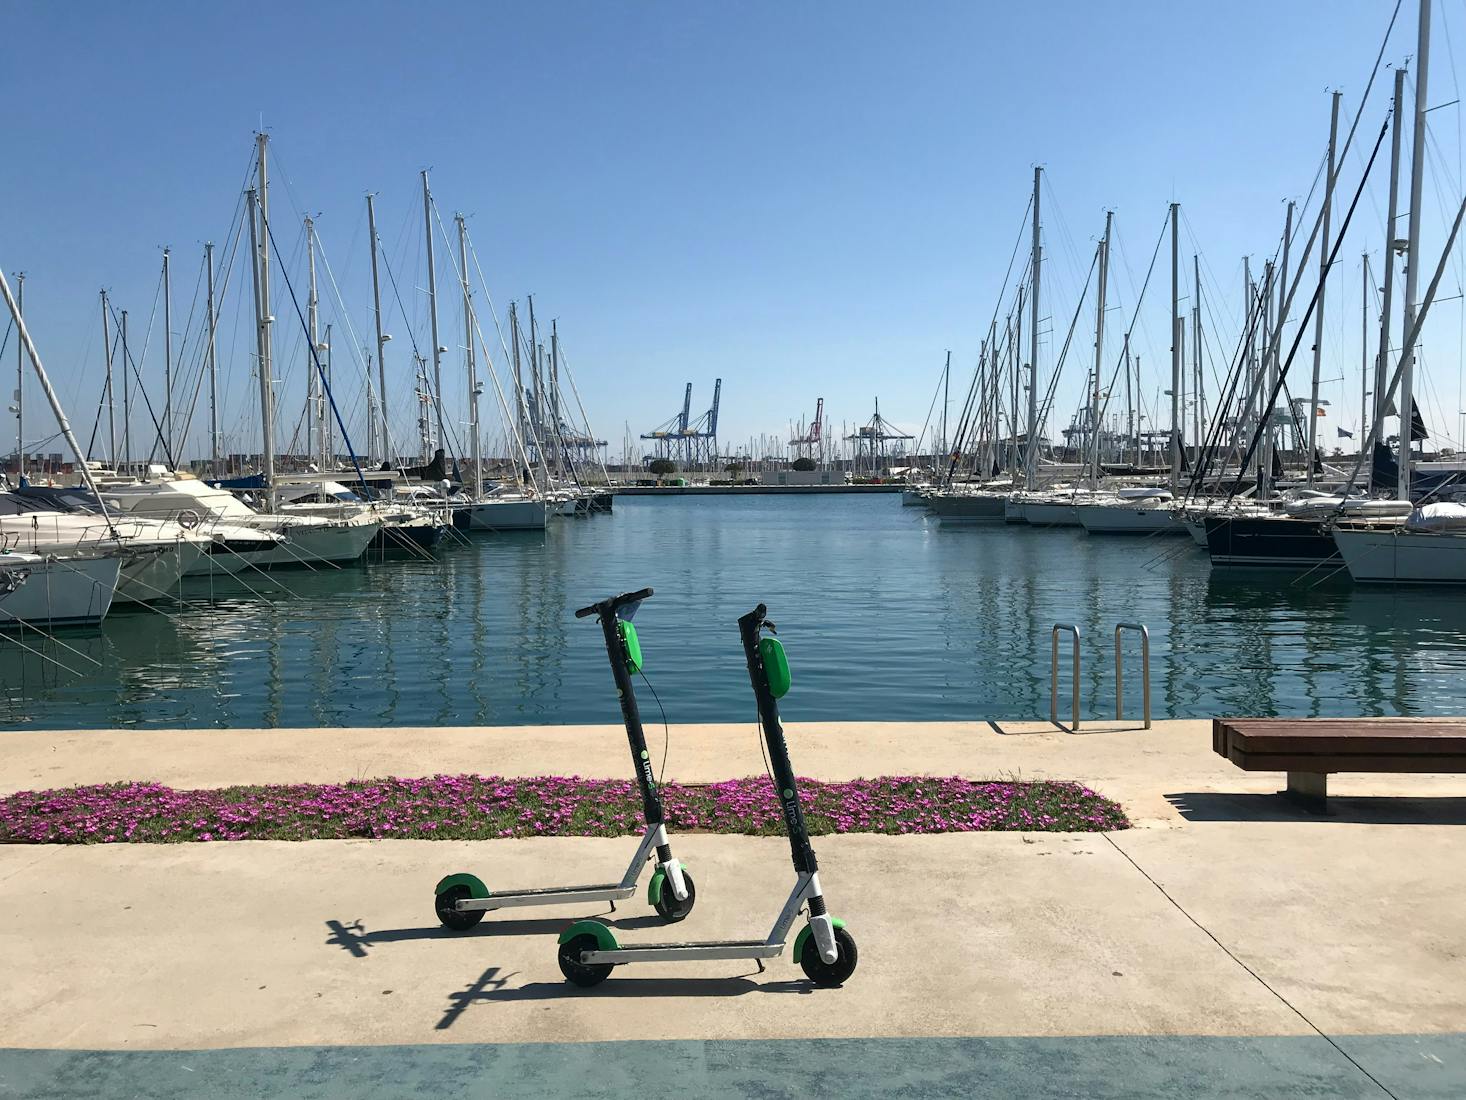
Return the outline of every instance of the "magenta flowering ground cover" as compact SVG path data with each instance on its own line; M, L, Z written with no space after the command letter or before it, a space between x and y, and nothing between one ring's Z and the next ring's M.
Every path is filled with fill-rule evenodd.
M147 781L16 793L0 800L0 843L87 843L374 838L485 839L548 836L620 836L641 831L641 802L634 783L558 776L519 778L470 775L438 776L417 779L387 778L328 784L240 786L219 789L177 790ZM1074 782L981 781L955 777L883 777L839 782L799 779L811 834L849 833L918 834L981 831L1109 831L1129 827L1121 806ZM774 836L782 831L781 809L769 779L761 776L703 785L666 783L661 790L671 830Z

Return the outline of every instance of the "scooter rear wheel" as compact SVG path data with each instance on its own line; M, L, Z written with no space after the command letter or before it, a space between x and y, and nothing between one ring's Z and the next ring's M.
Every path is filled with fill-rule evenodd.
M818 987L834 987L842 985L855 971L858 961L858 950L854 938L844 927L834 929L834 935L837 951L837 957L834 963L826 964L822 958L814 936L808 937L802 949L799 962L806 975Z
M586 933L574 937L559 946L558 957L560 969L567 980L578 986L588 988L600 984L612 973L613 964L586 964L581 961L581 953L597 949L599 945L597 938L592 934Z
M675 923L684 919L693 911L696 895L695 885L692 876L683 868L682 875L687 893L685 900L678 901L675 896L670 878L664 877L661 883L660 895L654 906L657 913L668 923Z
M466 931L477 925L483 918L485 910L474 910L460 911L455 907L458 900L470 898L471 894L470 888L464 884L451 887L435 896L435 909L440 922L452 931Z

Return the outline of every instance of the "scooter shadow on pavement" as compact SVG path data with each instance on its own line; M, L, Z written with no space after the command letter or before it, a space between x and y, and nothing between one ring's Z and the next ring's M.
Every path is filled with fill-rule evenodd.
M367 930L360 918L349 922L331 918L324 922L329 931L325 944L340 947L356 958L366 958L371 948L387 944L425 940L489 938L511 936L557 935L578 918L572 917L486 921L466 931L453 931L438 925L391 929ZM613 928L631 930L665 926L665 922L655 915L648 915L611 919L607 912L591 917Z
M530 983L510 988L507 983L512 974L501 976L499 967L491 967L465 988L448 994L449 1006L436 1026L439 1031L450 1028L466 1010L474 1005L522 1001L541 1001L578 998L728 997L756 993L813 994L818 988L806 979L759 982L746 975L710 978L618 978L589 991L563 981Z

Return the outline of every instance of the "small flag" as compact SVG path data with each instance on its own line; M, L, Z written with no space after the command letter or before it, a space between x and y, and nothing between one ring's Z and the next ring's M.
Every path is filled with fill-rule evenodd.
M1354 436L1354 432L1341 428L1336 429L1338 438L1352 439Z
M1317 406L1315 411L1317 417L1325 417L1327 414L1326 409L1321 406Z

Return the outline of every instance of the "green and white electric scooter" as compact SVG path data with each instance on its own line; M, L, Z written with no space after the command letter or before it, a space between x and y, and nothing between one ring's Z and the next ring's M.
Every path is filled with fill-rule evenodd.
M648 901L666 922L682 921L695 907L695 887L692 877L672 853L665 829L663 805L652 768L631 677L643 667L638 635L631 621L641 602L654 594L651 588L615 596L576 611L576 618L598 616L623 715L625 728L643 804L646 830L620 882L530 889L491 893L480 878L463 872L444 877L435 887L435 909L440 922L450 929L461 931L474 927L487 911L515 907L608 901L612 903L634 896L643 866L654 858L657 865L649 886Z
M762 604L739 619L740 633L775 783L782 807L797 877L795 886L766 939L633 945L619 946L611 929L601 922L586 919L572 924L559 936L559 966L568 980L582 987L596 986L610 975L614 967L630 963L708 960L756 960L762 972L764 959L778 957L785 949L788 934L802 909L808 909L808 922L795 938L793 954L809 979L819 986L839 986L853 974L858 961L857 944L842 922L828 914L776 703L790 688L790 670L781 644L776 637L761 637L763 631L775 632L774 624L765 620L766 607Z

